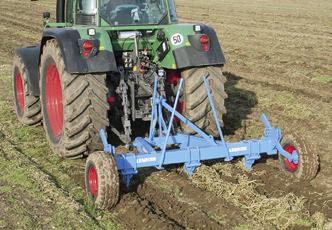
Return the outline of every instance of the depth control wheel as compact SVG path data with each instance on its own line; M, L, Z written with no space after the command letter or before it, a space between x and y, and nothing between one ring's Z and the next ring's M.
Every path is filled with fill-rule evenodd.
M19 56L15 55L13 62L13 70L12 74L13 80L13 87L15 103L16 114L19 121L27 125L31 125L40 124L42 119L40 102L39 97L31 96L28 89L27 78L28 76L26 67L22 60Z
M297 152L299 156L299 162L297 163L292 162L280 154L279 155L279 161L280 165L283 170L301 180L305 181L309 181L313 179L316 175L318 171L319 164L318 159L318 155L314 153L306 143L304 139L297 135L287 135L282 138L281 145L286 152L293 154Z
M106 210L112 208L117 204L119 197L119 176L116 164L114 159L111 154L106 154L103 152L96 152L89 155L86 162L85 175L85 180L86 190L88 195L100 209Z

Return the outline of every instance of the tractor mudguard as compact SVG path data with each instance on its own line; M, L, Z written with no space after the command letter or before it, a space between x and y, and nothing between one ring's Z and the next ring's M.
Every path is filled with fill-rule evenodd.
M222 50L216 33L214 29L204 24L200 24L202 33L208 35L209 39L210 45L209 51L206 52L201 50L197 47L200 47L200 35L189 35L188 39L192 46L186 46L173 50L173 54L176 62L177 67L180 69L190 67L208 66L215 65L224 65L226 61L225 60L224 54Z
M65 66L66 71L72 74L75 73L83 73L81 74L94 73L109 72L111 71L116 72L118 71L114 53L106 50L101 50L94 56L87 58L81 56L80 49L78 42L81 38L81 37L78 31L73 29L53 28L44 30L42 41L42 48L48 39L56 39L62 52L64 60Z
M15 50L16 53L22 60L27 69L26 71L27 73L27 81L28 89L31 95L35 96L39 96L39 65L38 65L40 50L40 45L36 45L32 46L23 48L19 48Z

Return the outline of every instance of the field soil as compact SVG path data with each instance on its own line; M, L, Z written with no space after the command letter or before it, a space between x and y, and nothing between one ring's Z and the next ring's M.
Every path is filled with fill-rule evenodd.
M278 1L211 0L202 2L198 0L176 0L178 16L181 22L203 22L215 28L227 59L224 73L227 78L226 89L229 97L226 102L227 114L224 119L226 139L233 141L249 138L259 138L263 131L263 125L259 120L260 113L265 112L273 125L279 127L286 133L296 133L306 139L306 143L319 155L320 169L316 178L310 183L300 182L281 171L277 158L265 158L254 165L253 171L247 173L240 160L229 163L221 162L207 162L199 168L190 180L184 173L181 167L173 167L161 172L143 170L128 189L123 188L120 202L114 209L106 212L99 211L86 199L83 176L85 160L63 160L53 153L48 146L43 128L22 126L16 119L13 103L11 64L15 48L34 44L40 40L42 28L42 12L49 11L55 16L55 1L47 0L39 1L3 0L0 4L0 195L0 229L48 229L52 228L95 229L332 229L332 27L332 1L327 0L307 1L282 0Z

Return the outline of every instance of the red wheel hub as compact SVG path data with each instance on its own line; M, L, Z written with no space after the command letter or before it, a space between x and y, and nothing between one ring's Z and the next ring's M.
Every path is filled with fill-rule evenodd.
M284 158L284 163L287 168L290 172L295 172L298 168L298 164L295 163L290 161L286 158ZM293 154L293 151L296 151L296 149L294 145L290 144L289 144L285 146L284 145L284 150L291 154Z
M45 91L46 99L46 103L47 113L51 129L55 137L59 137L62 133L64 120L64 114L62 96L62 91L61 80L59 74L59 73L55 64L50 64L48 67L47 71L46 82L46 93Z
M98 192L98 177L96 168L94 166L90 166L88 173L89 190L93 197L96 197Z
M22 77L20 72L18 72L15 77L15 88L16 98L18 106L20 112L24 112L24 107L25 103L24 98L24 89Z

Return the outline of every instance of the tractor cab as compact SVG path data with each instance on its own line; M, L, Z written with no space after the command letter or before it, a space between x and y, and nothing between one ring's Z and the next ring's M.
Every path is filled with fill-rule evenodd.
M58 0L57 9L57 22L65 22L78 25L98 26L101 25L121 26L140 25L147 25L168 24L177 22L174 0L65 0Z

